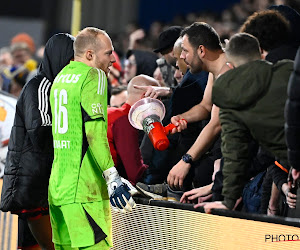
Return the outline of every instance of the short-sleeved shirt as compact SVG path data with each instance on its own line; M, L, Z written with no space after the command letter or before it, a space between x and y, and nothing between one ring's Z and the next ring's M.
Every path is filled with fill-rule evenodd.
M54 158L49 185L49 203L58 206L74 203L81 203L101 201L108 198L106 183L102 175L103 172L114 165L109 149L107 138L107 79L105 74L102 70L90 67L83 63L74 61L69 64L59 73L55 79L51 90L50 101L53 120L52 124L52 128L54 148Z

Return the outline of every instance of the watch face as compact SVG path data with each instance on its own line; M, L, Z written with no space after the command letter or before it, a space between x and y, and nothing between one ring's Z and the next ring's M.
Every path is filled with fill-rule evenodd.
M187 163L192 163L192 159L191 155L187 154L186 154L182 156L182 160Z

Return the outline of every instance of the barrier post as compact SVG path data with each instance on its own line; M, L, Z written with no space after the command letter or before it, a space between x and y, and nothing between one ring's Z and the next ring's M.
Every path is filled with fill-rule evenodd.
M72 13L71 30L71 34L74 36L76 36L80 29L81 21L81 6L82 0L73 0Z

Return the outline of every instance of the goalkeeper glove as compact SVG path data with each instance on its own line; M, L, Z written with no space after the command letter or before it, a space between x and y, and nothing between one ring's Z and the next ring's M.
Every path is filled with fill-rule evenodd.
M120 177L115 167L111 167L103 172L103 176L106 181L108 190L108 193L110 198L110 202L112 206L113 210L124 213L132 211L132 210L136 205L131 195L138 193L138 192L132 185L129 181L124 179L125 178Z

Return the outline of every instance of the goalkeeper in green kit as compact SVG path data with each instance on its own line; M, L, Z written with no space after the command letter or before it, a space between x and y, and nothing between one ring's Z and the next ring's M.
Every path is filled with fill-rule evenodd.
M56 249L108 249L112 246L111 233L111 216L109 203L111 203L112 209L123 212L130 211L135 207L135 203L131 196L136 190L130 183L119 176L111 157L107 137L107 76L109 72L109 68L115 60L113 53L113 48L111 40L105 31L92 27L84 29L78 34L74 43L74 60L61 71L55 79L51 90L50 99L52 115L52 127L54 151L54 158L49 185L49 199L50 215L53 234L53 240Z

